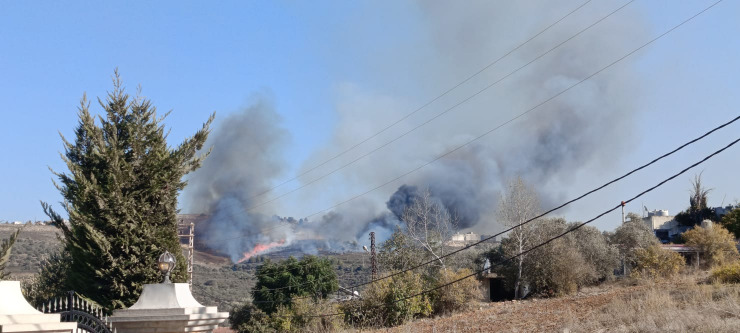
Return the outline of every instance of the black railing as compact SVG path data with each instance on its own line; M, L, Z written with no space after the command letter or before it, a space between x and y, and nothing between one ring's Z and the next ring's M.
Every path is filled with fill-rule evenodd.
M69 291L66 296L53 299L39 307L38 310L44 313L59 313L61 317L61 322L77 322L78 326L78 332L85 331L92 333L114 333L114 330L108 317L101 308L92 304L86 300L80 297L73 291Z

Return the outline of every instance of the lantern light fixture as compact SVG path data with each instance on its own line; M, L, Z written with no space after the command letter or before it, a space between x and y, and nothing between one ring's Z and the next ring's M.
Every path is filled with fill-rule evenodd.
M158 267L161 272L165 275L164 283L171 283L170 278L170 272L174 269L176 262L174 255L167 251L158 258Z

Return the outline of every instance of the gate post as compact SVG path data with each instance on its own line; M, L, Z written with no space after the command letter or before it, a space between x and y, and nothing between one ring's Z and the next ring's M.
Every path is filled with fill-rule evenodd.
M54 332L73 333L77 328L77 323L60 322L60 314L45 314L33 308L27 301L22 294L19 281L0 281L0 332Z
M202 305L193 298L188 283L162 283L158 284L146 284L137 302L128 309L115 310L110 319L115 330L119 333L181 333L210 332L229 317L227 312L218 312L217 307L207 307Z

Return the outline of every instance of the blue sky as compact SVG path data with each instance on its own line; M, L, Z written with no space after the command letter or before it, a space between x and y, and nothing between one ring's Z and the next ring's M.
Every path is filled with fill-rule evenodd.
M324 147L335 145L333 135L342 125L341 105L347 90L358 89L370 96L389 96L393 105L417 106L434 97L434 92L455 84L455 80L424 79L424 73L445 72L458 81L470 68L483 67L475 63L463 63L466 57L430 61L425 52L434 53L435 26L417 3L400 1L362 2L336 1L304 2L282 1L163 2L100 2L0 1L0 183L0 220L45 219L38 201L59 202L61 197L53 186L49 169L66 170L58 155L62 148L59 133L71 138L76 121L76 107L84 91L92 99L106 95L114 67L119 69L130 92L139 84L160 111L174 110L165 123L172 130L169 140L173 144L197 130L214 110L218 121L248 105L256 94L268 96L283 119L281 125L290 133L289 143L281 153L287 167L281 179L289 178L313 160ZM630 62L639 94L634 96L636 108L625 129L625 143L614 154L614 160L594 162L578 170L555 197L564 199L599 184L735 116L740 114L740 47L739 2L726 1L637 54ZM562 213L566 218L583 220L653 183L735 138L740 128L737 124L702 143L633 178ZM631 5L627 23L640 19L635 34L649 39L713 2L638 1ZM705 184L711 188L710 204L730 203L740 199L740 148L735 147L703 166ZM369 185L339 179L318 184L337 194L306 201L300 194L281 199L282 215L300 216L330 206L340 198L365 191ZM649 208L677 211L686 207L691 172L641 200ZM529 22L538 22L538 2L529 1ZM617 224L614 215L596 223L601 229L612 229ZM489 35L470 32L471 43L482 43ZM449 104L474 90L470 88L450 97ZM564 8L573 8L581 1L557 1ZM517 32L520 20L512 19L507 28ZM457 1L455 10L465 13L467 4ZM383 189L378 197L387 197L395 188ZM479 59L493 59L495 55L479 55ZM639 204L629 210L640 211Z

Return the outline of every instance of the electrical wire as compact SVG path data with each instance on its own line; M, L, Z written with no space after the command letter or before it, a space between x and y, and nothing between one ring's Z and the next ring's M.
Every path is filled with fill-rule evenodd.
M482 269L460 278L420 292L418 293L394 300L390 303L396 303L420 296L454 284L479 274L493 267L501 265L546 245L570 233L575 231L588 224L622 207L622 202L593 218L587 221L570 228L566 231L560 234L515 255L494 263L488 268ZM669 177L629 199L623 203L629 203L642 196L654 190L706 161L736 144L740 139L740 137L727 145ZM324 317L340 315L344 315L344 312L309 316L307 317ZM374 308L384 307L387 305L381 305Z
M737 117L732 120L711 130L703 135L682 145L670 152L665 154L642 166L629 172L626 174L576 198L535 218L536 219L565 206L630 175L656 162L661 159L670 155L681 149L734 122L740 118ZM536 108L560 95L565 92L633 54L643 48L666 35L710 9L718 4L723 0L719 0L687 19L613 62L575 84L569 87L545 101L534 107ZM725 147L708 156L702 160L685 169L655 186L641 193L625 202L625 204L649 192L689 170L728 148L737 143L740 139L737 139ZM599 215L593 219L583 223L559 236L530 249L528 252L546 244L595 220L608 213L622 206L621 204L612 209ZM503 232L444 255L442 258L449 256L474 246L503 233L530 222L535 219L531 219L517 226L511 228ZM383 279L386 279L401 273L395 273L390 275L361 284L354 286L348 287L349 289L373 283ZM462 278L428 291L429 292L445 286L462 280L478 273ZM438 260L434 259L425 263L406 270L406 271L417 268ZM493 131L491 130L465 144L466 145L475 140ZM534 108L506 122L510 122L534 109ZM447 153L448 154L462 147L462 146ZM524 252L516 256L524 254Z
M701 11L676 25L650 40L603 67L582 79L574 83L531 108L523 112L470 140L440 155L435 158L388 181L366 191L334 205L305 216L306 219L338 207L368 194L394 182L427 166L494 132L499 129L533 111L595 76L608 69L663 37L718 4L723 0L719 0ZM255 234L246 234L224 239L221 241L228 241L241 238L253 236ZM285 223L271 228L261 230L261 233L267 232L287 226Z
M347 149L319 164L314 166L292 178L286 180L273 187L262 192L249 199L254 199L270 192L319 168L351 151L397 125L410 117L448 94L490 68L519 49L561 22L571 15L587 5L591 0L584 2L563 16L503 55L499 57L463 80L449 88L437 96L411 112L406 114L381 130L364 139Z
M516 228L523 226L547 215L583 198L631 175L636 172L641 170L657 162L662 159L671 155L691 144L695 143L716 131L729 125L740 119L740 115L731 120L682 145L669 152L664 154L641 166L630 171L625 174L610 181L581 195L562 204L543 213L502 231L456 250L440 256L439 259L435 258L404 270L364 283L348 287L349 288L355 288L369 284L401 274L421 267L427 265L478 245L510 231Z
M512 71L449 108L448 108L409 130L343 165L325 174L305 183L298 187L258 204L251 206L245 210L249 211L282 198L286 196L302 189L327 177L361 160L386 147L411 133L424 126L471 100L479 95L489 89L552 52L613 15L625 8L636 0L631 0L621 6L570 37L516 69Z
M523 226L565 207L630 176L631 175L646 168L671 155L703 139L717 131L726 127L740 120L740 115L726 122L715 127L701 135L684 143L670 151L665 153L642 165L629 171L622 175L576 197L562 204L544 212L521 223L504 230L458 249L440 256L438 260L435 258L397 272L372 280L358 284L346 287L348 289L354 289L402 274L406 272L415 270L419 268L438 261L483 243L502 235L510 231Z

